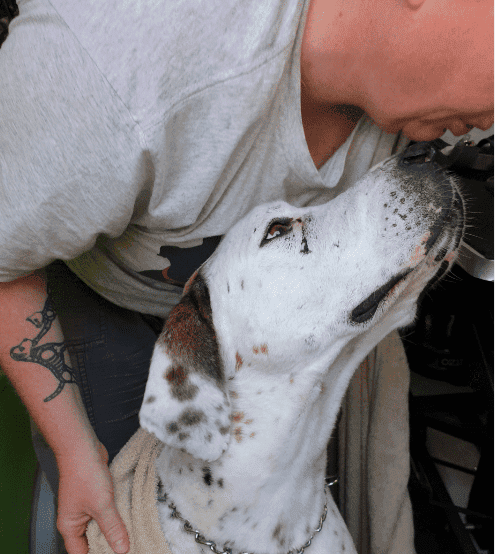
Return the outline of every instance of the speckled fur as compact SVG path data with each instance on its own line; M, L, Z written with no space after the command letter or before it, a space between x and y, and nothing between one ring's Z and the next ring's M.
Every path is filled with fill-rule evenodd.
M453 262L462 231L462 203L453 182L439 172L404 168L393 158L370 171L352 188L325 205L298 209L283 203L260 206L231 229L213 255L188 284L184 297L169 319L155 349L140 417L142 425L166 444L156 464L164 489L182 514L207 537L236 551L283 554L304 544L317 525L325 502L324 483L327 445L341 401L354 370L370 350L391 331L414 320L418 297L428 282ZM352 540L332 497L327 494L328 516L307 554L356 554ZM174 554L198 553L203 550L170 516L167 506L160 503L161 524Z

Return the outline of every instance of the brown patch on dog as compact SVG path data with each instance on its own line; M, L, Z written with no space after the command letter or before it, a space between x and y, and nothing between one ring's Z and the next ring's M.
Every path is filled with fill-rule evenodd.
M243 360L239 353L237 352L236 351L235 360L236 358L235 371L239 371L241 368L243 364Z
M268 346L267 344L263 344L259 346L253 346L252 351L253 349L253 353L257 355L259 353L267 355L268 353Z
M234 412L232 415L232 420L235 422L241 422L244 417L244 413L242 412Z
M148 403L146 404L152 403L156 401L156 397L152 395L148 397L145 401L145 403Z
M238 393L234 390L231 390L230 392L230 396L235 399L239 398L238 397Z
M240 443L242 440L242 431L241 427L238 427L234 429L234 436L236 440L236 441Z
M284 526L282 525L284 524L279 523L275 528L272 537L275 540L277 540L280 546L283 547L285 542L285 538L281 536L282 531Z
M245 421L245 424L248 425L252 423L253 421L253 419L249 419Z
M197 278L199 269L198 271L197 269L193 274L188 280L185 285L183 291L183 296L187 294L189 291L195 279Z
M188 379L188 372L182 365L174 365L164 374L164 378L170 383L170 391L173 397L180 401L191 400L196 396L199 390L197 386L190 383Z
M174 361L174 366L204 375L214 380L218 385L222 386L224 379L223 370L214 328L212 322L212 313L209 292L205 281L200 272L190 281L186 292L167 318L162 332L159 339L164 345L167 353Z
M251 437L249 438L254 438L254 437L256 433L254 432L252 432L249 436Z

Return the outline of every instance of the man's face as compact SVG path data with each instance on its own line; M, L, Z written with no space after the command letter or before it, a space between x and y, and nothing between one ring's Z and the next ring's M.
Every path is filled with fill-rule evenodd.
M392 12L389 17L377 18L374 23L377 40L378 48L370 56L371 64L366 78L368 95L366 110L383 129L389 132L396 132L401 128L405 135L414 140L431 140L442 135L446 127L459 137L468 131L467 124L483 129L489 128L493 122L493 0L426 0L405 24L394 28Z

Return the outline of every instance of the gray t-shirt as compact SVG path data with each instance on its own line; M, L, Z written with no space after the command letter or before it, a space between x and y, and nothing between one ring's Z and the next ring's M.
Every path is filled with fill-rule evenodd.
M348 139L319 172L314 166L304 137L300 108L300 48L307 8L307 1L229 0L143 0L137 4L116 0L76 2L65 0L31 0L19 2L20 15L11 23L10 34L0 52L0 281L10 281L60 258L88 285L114 303L127 308L164 316L176 302L181 289L173 284L184 280L178 268L206 257L229 227L256 205L281 199L298 206L326 202L353 184L369 167L405 145L404 138L383 133L365 116Z

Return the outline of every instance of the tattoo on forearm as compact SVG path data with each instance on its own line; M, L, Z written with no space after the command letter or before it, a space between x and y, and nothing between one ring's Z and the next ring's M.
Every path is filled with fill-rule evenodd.
M17 361L30 362L35 363L49 369L58 381L58 385L55 391L43 400L48 402L60 394L67 383L76 383L75 375L71 367L66 364L64 359L66 347L64 343L56 343L52 342L39 345L39 342L45 334L49 331L56 316L50 296L48 296L42 311L34 313L26 319L41 331L32 339L27 338L23 339L21 343L11 348L10 353L11 358Z

